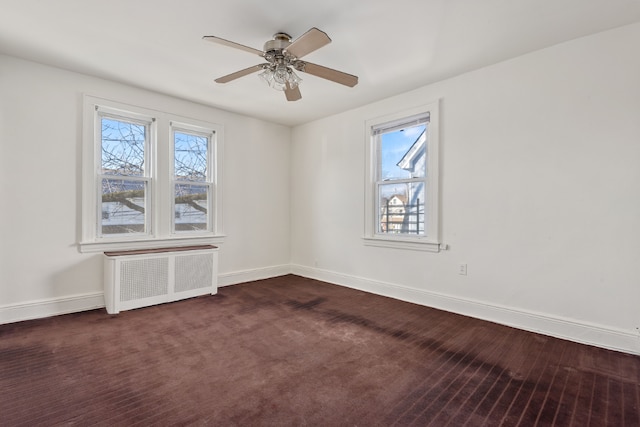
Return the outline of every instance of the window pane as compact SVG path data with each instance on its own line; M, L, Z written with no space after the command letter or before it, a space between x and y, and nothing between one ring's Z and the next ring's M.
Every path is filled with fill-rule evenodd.
M174 132L174 139L175 179L180 180L204 182L207 177L208 142L209 138L205 136L185 133L181 132Z
M144 175L145 144L146 134L146 126L142 124L124 121L106 117L102 117L101 122L101 142L102 174L109 175L119 175L140 176Z
M386 133L380 134L380 155L381 165L379 165L380 171L379 180L390 180L405 179L413 177L424 177L426 172L426 124L412 126Z
M412 182L410 183L382 184L378 186L379 213L378 232L386 234L394 234L425 235L425 199L424 182Z
M119 179L102 179L102 186L101 218L100 222L102 235L108 235L132 233L146 233L145 218L146 182L142 181L135 181Z
M175 231L196 231L207 230L208 220L208 196L209 186L204 185L182 184L175 184Z

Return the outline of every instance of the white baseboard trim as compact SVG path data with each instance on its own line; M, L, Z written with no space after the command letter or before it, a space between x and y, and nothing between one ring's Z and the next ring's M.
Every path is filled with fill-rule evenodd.
M218 276L218 286L222 287L247 282L281 276L291 273L291 266L288 264L269 267L246 270L220 274Z
M519 310L509 307L489 304L479 301L461 298L444 294L417 289L299 265L291 265L291 273L297 275L327 282L397 299L443 310L492 322L524 330L580 343L628 353L640 355L640 335L634 331L628 331L605 327L600 325L578 322L573 320L530 311Z
M53 316L84 311L105 307L103 291L94 293L82 294L65 297L32 301L16 304L0 306L0 324L4 324Z
M5 324L54 316L90 310L105 307L104 292L99 292L33 301L0 306L0 324ZM291 273L290 265L284 265L220 274L218 278L218 286L220 287L285 275Z

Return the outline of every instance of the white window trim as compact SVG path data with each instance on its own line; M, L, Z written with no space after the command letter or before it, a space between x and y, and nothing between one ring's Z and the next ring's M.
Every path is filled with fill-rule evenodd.
M89 95L84 95L83 104L81 220L80 238L78 244L79 251L83 253L133 249L204 244L222 244L225 236L223 232L222 185L222 166L224 139L224 126L169 113L122 103ZM106 112L126 118L136 118L146 121L152 121L150 163L151 173L151 185L154 190L149 196L151 207L151 214L148 219L149 233L141 235L102 237L98 235L97 226L99 208L97 203L98 191L96 180L96 168L101 160L96 145L96 132L100 131L98 119L98 109L102 112ZM177 123L181 129L204 129L215 133L215 151L210 151L214 159L212 202L215 210L210 217L212 227L211 231L198 233L173 233L173 216L171 192L172 179L169 172L173 167L168 163L172 160L171 123Z
M208 198L207 205L208 203L207 230L216 230L216 215L212 215L212 204L216 202L217 184L216 186L217 168L215 161L215 156L217 145L217 135L216 130L209 127L196 126L190 123L170 122L171 142L171 149L172 153L170 162L171 194L174 192L176 182L175 178L175 132L183 132L202 136L208 138L209 144L207 151L207 180L203 182L185 182L183 183L195 184L209 187ZM180 237L186 237L190 235L196 235L202 233L198 231L175 231L175 215L171 216L171 232L173 236ZM175 202L172 197L171 206L172 212L175 212Z
M434 252L440 252L444 247L440 240L440 223L439 146L439 101L434 102L399 112L367 120L365 126L365 151L366 157L365 172L365 227L363 241L365 245L389 248L414 250ZM419 115L427 112L430 116L428 128L427 143L426 221L425 228L428 234L417 236L397 235L378 233L376 224L377 218L377 202L376 179L378 150L375 143L375 138L372 134L372 129L383 124Z
M98 195L101 191L101 179L105 178L120 179L131 181L138 181L146 183L145 192L145 206L153 205L154 182L155 174L154 165L156 164L154 142L156 139L157 130L156 125L156 117L138 112L134 113L125 112L121 110L108 107L95 105L94 108L94 142L102 138L101 127L97 125L103 117L140 124L145 126L147 130L145 138L144 155L144 174L139 176L109 176L95 172L101 166L101 152L94 147L93 166L93 175L95 189L96 193L94 198L96 222L101 211L101 204L98 199ZM154 218L148 213L153 210L146 209L144 214L145 228L146 231L133 234L131 238L147 238L153 234L154 226ZM96 225L95 229L96 239L102 239L109 240L114 238L111 236L102 236Z

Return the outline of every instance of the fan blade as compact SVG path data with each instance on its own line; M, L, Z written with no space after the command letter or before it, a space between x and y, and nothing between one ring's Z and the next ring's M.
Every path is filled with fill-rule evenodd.
M203 36L203 40L209 41L223 45L242 50L259 55L259 56L263 56L263 51L256 49L240 44L230 41L214 36Z
M330 68L307 62L304 62L301 66L296 68L300 71L344 85L351 87L354 87L358 82L358 77L339 71Z
M220 83L226 83L249 74L262 70L264 66L263 64L259 64L233 73L227 75L216 79L215 82Z
M331 40L326 33L314 27L309 30L290 44L286 49L287 52L297 58L300 58L330 43Z
M298 86L291 88L288 81L286 82L285 95L287 100L290 101L296 101L301 99L301 93Z

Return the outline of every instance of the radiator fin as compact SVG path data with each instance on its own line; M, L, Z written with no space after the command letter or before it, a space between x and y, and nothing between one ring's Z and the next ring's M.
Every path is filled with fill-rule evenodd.
M213 257L209 254L196 254L198 255L178 256L175 259L175 291L179 292L203 288L211 287L213 279Z
M121 265L120 278L120 301L127 301L167 294L169 281L168 274L168 258L149 258L123 261Z

